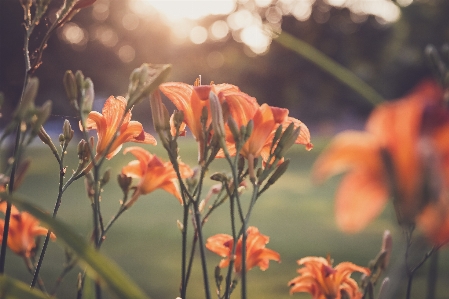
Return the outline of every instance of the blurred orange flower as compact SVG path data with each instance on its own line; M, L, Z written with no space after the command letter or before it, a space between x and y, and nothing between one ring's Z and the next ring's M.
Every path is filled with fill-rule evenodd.
M298 260L298 264L303 268L298 269L299 276L291 280L288 284L291 287L290 294L298 292L309 292L313 297L313 299L339 299L343 298L358 299L362 298L363 294L359 290L358 286L355 280L350 277L353 272L359 272L369 276L370 270L367 268L361 267L349 262L343 262L334 267L333 268L329 257L326 259L322 257L306 257Z
M182 199L177 182L177 175L171 163L169 162L164 162L158 157L139 147L129 147L124 150L124 154L129 152L135 156L138 160L132 161L122 168L122 174L131 177L140 179L137 188L132 197L125 205L129 208L137 200L140 195L144 195L152 192L158 189L163 189L176 197L182 205ZM193 172L188 165L178 161L179 164L181 177L184 178L192 176Z
M125 112L127 101L125 98L118 96L117 98L110 96L105 103L101 113L94 111L89 113L86 123L86 130L97 130L98 140L96 150L96 157L99 157L106 150L108 145L115 136L117 131L120 132L112 144L106 155L107 160L111 158L118 153L125 142L133 142L149 144L156 144L156 141L154 137L144 131L141 123L136 121L131 121L131 111L127 112L120 126L120 122Z
M449 111L443 107L441 90L434 82L426 81L415 88L412 93L400 100L384 104L374 110L367 122L365 132L345 131L336 136L332 142L315 163L313 171L314 178L319 181L341 172L349 170L338 190L336 197L336 221L343 230L354 232L361 230L382 211L391 194L393 197L399 223L414 222L425 206L430 210L429 204L449 207L448 199L449 179ZM449 208L445 208L444 217L439 217L437 221L441 226L449 214ZM428 221L427 227L437 227ZM425 221L423 214L418 222ZM447 235L441 238L449 239L449 233Z
M264 247L269 241L269 237L261 234L257 228L252 226L247 229L247 252L246 267L247 271L256 266L257 266L264 271L269 267L269 261L272 260L280 262L280 254ZM230 261L233 244L233 237L226 234L218 234L209 238L208 238L205 246L211 251L225 258L219 262L219 268L224 268L228 266ZM236 246L234 270L239 274L242 270L242 237L240 237Z
M24 257L30 257L34 248L36 247L35 238L40 235L44 236L49 232L46 228L39 226L39 221L27 212L20 213L13 205L11 211L11 215L9 227L7 245L15 253ZM7 203L3 201L0 205L0 209L4 214L6 211ZM0 231L4 231L4 220L0 220ZM51 232L51 239L56 239L55 235ZM0 243L2 239L2 234L0 234Z

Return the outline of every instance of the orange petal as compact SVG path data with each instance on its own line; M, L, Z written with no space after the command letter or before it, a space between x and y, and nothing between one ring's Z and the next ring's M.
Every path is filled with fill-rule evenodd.
M312 178L319 183L333 175L352 169L359 168L363 168L373 172L382 172L382 163L383 163L379 154L379 149L378 144L374 136L368 133L356 131L346 131L337 135L332 142L323 152L314 164L312 171Z
M357 232L364 228L371 221L382 212L388 200L388 188L382 176L376 176L371 173L362 171L353 171L345 176L340 185L336 197L335 209L336 215L336 220L339 227L343 230L349 232Z

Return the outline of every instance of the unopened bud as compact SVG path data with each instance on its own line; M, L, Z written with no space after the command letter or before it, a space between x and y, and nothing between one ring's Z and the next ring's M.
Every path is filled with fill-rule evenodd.
M27 114L29 114L29 111L34 108L34 104L36 96L38 91L39 85L39 81L37 77L31 77L28 81L20 104L15 112L15 117L20 121L24 120Z
M39 135L38 136L44 144L51 145L53 145L54 146L52 142L51 138L42 125L41 127L37 135Z
M168 111L166 107L162 102L161 96L159 91L155 91L150 98L150 103L153 121L154 128L159 132L161 130L167 133L170 129L170 119Z
M219 172L212 174L210 177L210 179L215 181L226 182L228 179L226 175L222 173L217 173Z
M84 81L83 87L83 98L80 100L82 101L81 106L81 112L86 115L91 112L94 99L94 87L93 83L90 78L86 78Z
M61 147L63 147L65 141L64 134L60 133L62 134L59 134L58 140L59 142Z
M239 142L240 138L240 131L236 122L232 116L230 115L229 115L227 123L230 130L234 139L235 144L236 143Z
M120 187L123 191L126 195L127 194L130 188L132 182L132 178L125 175L125 174L122 173L118 175L117 180L118 178L118 183Z
M128 95L129 97L127 105L127 109L129 109L133 106L137 104L141 101L146 97L153 93L159 86L159 85L165 81L171 70L171 64L150 64L144 63L138 68L133 71L130 77L130 81L128 89Z
M223 113L221 105L217 96L211 91L209 94L209 101L210 105L212 122L212 126L214 131L214 135L217 136L219 142L221 146L226 153L227 149L225 141L225 133L223 117Z
M246 127L245 133L244 135L244 139L245 141L248 140L252 133L254 127L254 123L252 119L248 122L248 123Z
M103 175L103 177L101 179L100 185L103 186L109 182L111 174L111 170L112 169L108 168Z
M67 97L68 98L71 105L77 110L79 110L79 107L77 102L78 96L78 88L77 81L75 77L75 76L71 70L67 70L64 75L63 80L63 82Z
M67 145L70 142L74 135L74 130L72 130L70 122L66 119L64 122L63 127L63 133L64 141Z
M276 158L280 159L283 158L288 149L294 144L299 135L300 131L300 127L299 127L295 129L293 123L290 123L288 127L286 128L279 141L274 152Z
M290 161L291 160L287 159L279 165L274 172L270 178L268 179L267 184L271 185L275 183L286 171L288 167Z

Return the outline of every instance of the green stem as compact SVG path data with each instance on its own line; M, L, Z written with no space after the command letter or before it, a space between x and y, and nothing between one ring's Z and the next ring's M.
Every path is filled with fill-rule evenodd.
M0 255L0 274L4 273L5 264L6 260L6 253L9 230L10 221L12 204L9 202L7 202L7 207L5 212L4 225ZM14 189L14 183L16 168L17 168L20 149L21 129L20 130L21 123L19 122L16 129L16 134L14 147L13 154L14 160L12 166L8 188L8 193L11 195ZM29 77L29 54L28 50L29 44L29 35L31 34L27 29L24 41L24 55L26 68L25 73L24 81L20 98L18 105L20 106L24 96Z
M435 299L437 281L438 279L438 259L439 255L437 250L432 256L430 260L430 263L428 273L427 295L426 299Z
M375 106L383 102L385 100L374 89L349 70L336 62L309 44L283 31L281 34L274 38L274 41L295 52L304 58L308 60L338 80L346 85L359 94L370 103Z
M198 205L202 187L202 183L204 179L205 175L205 168L201 167L201 173L200 177L197 198L193 203L194 213L194 217L196 225L196 234L198 235L198 239L200 252L203 277L205 292L206 299L211 299L208 277L207 265L206 260L204 248L204 242L202 232L201 220L201 216Z

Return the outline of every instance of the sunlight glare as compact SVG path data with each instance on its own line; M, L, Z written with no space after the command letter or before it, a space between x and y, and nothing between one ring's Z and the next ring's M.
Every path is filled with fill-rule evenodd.
M159 12L165 16L170 21L175 21L181 19L186 19L197 20L210 15L226 15L232 12L235 8L235 2L232 0L203 0L199 1L185 0L158 0L160 1L152 0L132 0L132 6L137 8L139 6L148 4L154 7Z

